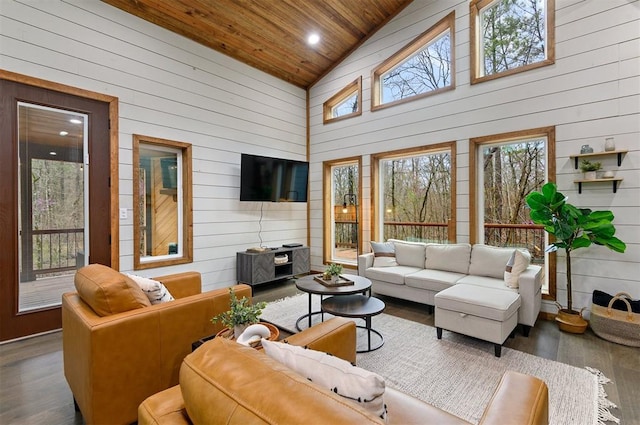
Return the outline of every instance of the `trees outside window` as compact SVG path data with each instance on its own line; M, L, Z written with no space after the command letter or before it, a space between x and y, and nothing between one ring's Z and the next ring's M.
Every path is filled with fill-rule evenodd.
M375 234L377 240L386 240L390 238L414 241L433 242L453 242L455 238L455 162L455 145L447 143L426 149L394 154L383 154L376 158L377 188Z
M324 163L325 200L324 204L325 224L325 263L331 262L356 265L357 261L357 256L360 252L359 247L361 240L361 224L362 220L360 212L361 199L360 194L360 158L351 158Z
M532 256L532 262L547 267L550 262L545 250L548 243L548 236L540 225L532 224L525 198L529 193L539 190L555 173L552 163L547 159L555 157L549 152L554 150L554 128L545 128L472 139L470 152L475 152L471 167L472 171L471 184L472 207L471 216L472 225L471 236L472 242L507 247L520 247L528 249ZM543 291L551 294L550 282L546 282ZM546 273L547 278L555 273Z
M454 88L454 24L455 16L453 12L447 16L388 59L373 71L372 110L400 103Z
M335 121L362 115L362 77L358 77L357 79L345 87L329 99L323 105L323 124Z
M494 78L554 63L554 15L555 5L554 0L475 0L470 3L471 31L472 83Z

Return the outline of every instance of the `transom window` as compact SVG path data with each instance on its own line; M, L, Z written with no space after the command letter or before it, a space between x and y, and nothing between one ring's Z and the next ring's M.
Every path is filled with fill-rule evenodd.
M418 98L454 88L454 14L453 12L418 37L386 61L373 71L373 85L372 110L378 109L412 99Z
M474 83L547 65L554 63L554 30L555 4L554 0L473 0L470 4L471 26L471 45L472 71L471 82Z
M361 115L362 111L361 89L362 81L362 77L360 77L345 87L329 99L323 104L323 123L326 123L352 117Z

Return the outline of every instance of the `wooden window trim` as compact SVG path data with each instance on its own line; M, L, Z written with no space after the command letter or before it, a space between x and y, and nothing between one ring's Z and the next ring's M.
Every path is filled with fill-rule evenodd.
M401 49L382 63L372 71L372 76L371 111L374 111L420 99L455 89L455 11L453 11L439 21L406 45ZM445 30L450 30L451 50L451 84L448 86L406 98L393 101L381 104L381 84L380 80L381 76L423 48L433 40L441 35Z
M134 134L132 143L133 153L133 220L134 240L133 249L135 270L147 269L193 262L193 224L192 213L193 209L192 192L192 145L187 143ZM183 201L182 222L183 240L179 242L184 244L182 257L141 262L140 252L135 241L139 241L140 227L140 222L139 218L141 213L138 201L140 195L138 186L135 182L139 182L139 147L141 143L158 146L178 149L182 151L182 191Z
M350 118L362 115L362 75L342 89L340 91L323 103L323 124L325 124ZM358 93L357 106L357 111L352 113L343 115L338 117L332 117L332 110L338 105L353 95L354 93Z
M331 202L332 198L332 167L343 165L356 165L358 169L358 191L360 200L357 206L357 215L362 218L362 161L361 156L357 156L323 162L323 264L327 264L333 261L331 253L332 253L331 243L332 239L331 230L331 210L333 206ZM358 234L358 252L363 253L362 248L363 244L362 237L363 233L361 223L359 223L357 232ZM345 264L346 268L355 267L351 264Z
M381 195L380 190L379 177L380 161L408 156L412 156L422 154L428 154L448 150L451 156L451 205L450 222L448 228L448 238L451 243L456 243L457 237L457 177L457 145L455 141L451 141L430 145L391 151L383 152L372 155L371 160L371 229L370 227L371 240L380 241L382 236L380 230L377 225L380 212L378 210Z
M481 76L479 59L480 55L478 42L480 41L479 30L480 32L479 19L480 11L497 0L471 0L469 5L470 29L470 63L471 76L470 81L471 85L504 77L551 65L555 63L555 0L546 0L545 12L547 33L546 47L547 51L547 58L542 61L511 69L499 73Z
M469 139L469 211L470 243L475 244L478 240L478 231L479 227L477 210L478 204L477 189L478 151L479 147L483 145L529 139L536 137L547 137L547 171L548 181L555 181L556 177L556 171L555 130L555 126L551 126L518 131L510 132L479 137ZM556 253L554 252L549 254L549 294L543 294L543 299L556 301Z

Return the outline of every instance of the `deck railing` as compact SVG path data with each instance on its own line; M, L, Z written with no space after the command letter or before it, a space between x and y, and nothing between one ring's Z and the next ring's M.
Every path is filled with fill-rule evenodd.
M544 264L544 258L545 236L543 226L531 224L510 224L484 223L484 244L499 246L509 246L526 248L532 254L532 262L536 264ZM384 223L384 240L391 239L444 243L448 242L448 228L447 223L392 222L388 221ZM355 235L357 228L355 221L341 220L335 222L335 237L336 247L355 247L356 240Z
M31 270L22 270L28 275L43 275L76 269L78 265L83 265L84 259L78 256L83 256L84 244L84 229L45 229L45 230L32 230L32 255ZM23 262L23 266L29 268L28 262Z

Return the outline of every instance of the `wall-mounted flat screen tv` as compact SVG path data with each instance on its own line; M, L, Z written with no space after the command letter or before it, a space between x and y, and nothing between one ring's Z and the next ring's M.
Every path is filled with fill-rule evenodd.
M307 202L308 168L308 162L283 159L246 154L241 155L240 201L293 202Z

